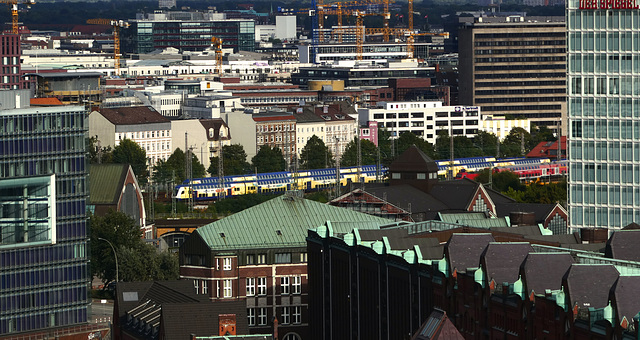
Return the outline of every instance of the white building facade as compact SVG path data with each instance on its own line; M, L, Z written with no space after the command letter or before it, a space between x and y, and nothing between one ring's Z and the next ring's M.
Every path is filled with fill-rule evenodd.
M479 130L494 134L498 137L500 141L503 141L513 128L521 128L529 132L530 132L531 121L527 119L507 119L503 116L499 116L489 115L482 114L480 124Z
M632 222L640 221L640 49L639 40L640 15L635 2L589 2L573 0L567 2L568 52L569 178L569 208L570 226L573 231L583 228L607 228L610 232L626 226Z
M402 132L411 132L421 137L430 143L435 144L438 132L445 129L448 134L455 136L475 137L480 127L480 106L443 106L442 102L432 101L420 101L418 102L382 102L375 108L362 108L358 109L360 122L364 123L373 121L377 122L379 127L383 127L390 131L392 138L397 138Z

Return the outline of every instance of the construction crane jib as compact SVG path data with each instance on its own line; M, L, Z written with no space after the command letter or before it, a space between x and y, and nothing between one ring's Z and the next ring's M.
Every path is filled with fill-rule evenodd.
M114 54L114 63L115 75L118 76L120 75L120 60L121 56L120 51L120 41L119 30L122 28L127 28L131 25L127 22L122 20L112 19L103 19L100 18L96 19L91 19L87 20L87 24L104 25L108 25L113 27Z

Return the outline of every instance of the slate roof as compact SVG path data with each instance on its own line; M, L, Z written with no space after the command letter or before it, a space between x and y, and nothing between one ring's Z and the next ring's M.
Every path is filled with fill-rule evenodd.
M443 259L443 254L444 246L440 244L438 239L434 237L430 238L428 237L422 238L410 237L406 228L395 228L391 229L369 230L358 230L358 233L362 241L373 241L382 240L383 237L387 237L390 246L392 250L405 250L412 249L416 246L418 246L422 255L422 259Z
M527 256L533 249L530 244L525 242L511 243L499 243L491 242L486 248L482 256L485 267L486 275L489 281L493 280L498 286L504 282L513 283L518 280L520 268L521 264Z
M438 167L435 161L428 156L417 147L412 145L389 165L389 171L394 172L419 172L423 173L430 172L438 172Z
M170 120L163 116L152 108L144 106L139 106L135 107L105 108L99 109L99 112L110 122L115 125L130 125L139 124L162 123L170 122Z
M453 209L466 210L480 184L472 180L464 178L466 179L441 181L434 185L430 193L433 196L438 199L450 208Z
M89 168L89 204L117 204L119 198L122 191L122 184L123 184L130 166L126 164L92 164Z
M522 235L526 237L526 238L540 236L542 235L539 226L535 225L533 226L526 226L508 227L510 226L504 227L494 227L490 228L491 231L504 232Z
M479 268L480 258L488 244L495 241L491 234L452 234L451 236L445 247L449 257L449 263L452 273L455 268L459 272L465 272L469 268Z
M545 219L551 212L556 206L556 204L549 204L527 203L514 203L507 203L495 204L496 208L496 212L497 216L502 217L509 216L513 212L519 212L534 213L536 222L541 224Z
M537 295L544 295L547 289L554 290L558 290L562 285L562 279L569 268L574 262L573 258L570 253L529 253L523 262L521 272L524 274L525 286L527 290L525 294L529 295L532 291Z
M572 264L563 279L567 287L566 291L569 295L570 301L569 308L573 308L576 304L578 308L602 308L608 305L609 292L614 283L618 279L619 273L613 265Z
M303 111L299 113L297 111L294 115L298 124L303 123L308 123L312 122L313 123L324 122L325 120L308 110L301 110Z
M515 200L491 188L487 187L485 187L485 189L491 199L494 203L495 205L512 203L516 202Z
M420 213L424 213L427 220L434 219L439 211L447 210L450 208L431 195L420 190L410 185L404 185L382 186L366 186L365 191L381 199L386 198L386 201L402 209L409 211L409 205L412 205L410 210L412 214Z
M379 229L380 225L388 224L390 220L297 197L285 195L252 207L202 227L195 231L207 244L211 249L222 250L291 247L306 247L306 240L308 229L318 227L330 221L335 234L343 234L349 232L354 228L363 229Z
M118 307L118 316L122 317L130 310L147 300L150 300L159 303L184 302L198 302L209 301L205 295L197 295L194 290L193 283L187 280L178 280L180 281L146 282L118 282L116 288L116 296Z
M633 323L633 317L640 312L640 297L637 295L640 290L640 276L619 276L611 291L615 298L615 309L617 313L618 322L622 322L623 318L626 317L628 323Z
M414 335L411 340L431 340L435 339L442 340L464 340L464 338L449 319L446 312L436 308L429 316Z
M611 258L621 260L636 261L640 261L640 249L638 246L640 243L640 230L622 230L614 232L606 243L605 256Z

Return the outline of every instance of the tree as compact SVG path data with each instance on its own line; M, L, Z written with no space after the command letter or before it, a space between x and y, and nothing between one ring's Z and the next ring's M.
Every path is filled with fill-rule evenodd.
M242 145L240 144L224 145L222 149L223 153L223 166L224 176L244 174L251 172L250 165L246 160L247 156ZM208 172L213 176L218 176L218 169L219 157L212 157L210 166Z
M130 217L121 212L109 211L105 216L90 215L90 227L91 251L90 255L92 275L100 278L106 287L118 277L120 281L174 280L178 278L178 264L177 255L166 253L159 253L156 248L142 239L141 230ZM116 252L118 261L118 274L116 277L116 263L113 248Z
M528 151L527 147L531 144L531 135L524 129L520 127L514 127L505 138L501 144L500 157L521 157L525 155ZM522 146L523 138L525 148L523 153Z
M94 137L87 138L87 148L89 152L89 158L91 164L105 164L113 162L113 153L111 146L100 146L97 136L92 136Z
M332 153L322 140L315 135L313 135L307 142L300 154L300 164L303 169L318 169L335 166Z
M181 183L188 177L185 171L186 169L186 154L178 147L166 161L159 160L154 167L153 177L154 181L161 183L165 183L172 181L175 183ZM205 176L205 168L194 153L192 153L192 178L200 178Z
M553 132L546 126L533 126L531 130L531 137L532 135L531 144L527 146L529 151L531 150L541 142L552 142L557 140L556 136L554 136Z
M500 192L507 192L510 188L517 191L524 190L525 186L520 182L518 175L511 171L502 171L498 172L493 172L491 182L494 189ZM489 177L491 173L489 167L481 171L475 180L480 183L484 184L489 183Z
M480 149L482 156L496 156L498 142L498 138L495 134L484 131L478 131L476 135L473 139L473 142L476 147Z
M146 151L140 146L132 140L125 138L113 149L113 163L130 164L137 178L139 183L143 184L147 182L148 176L146 162Z
M391 132L383 127L378 127L378 146L380 151L381 157L381 162L384 166L388 166L395 158L396 154L395 145L396 141L391 139Z
M286 167L286 162L283 155L281 150L276 147L273 148L268 145L262 145L257 153L251 160L253 166L258 173L284 171Z
M377 164L377 148L374 143L368 140L360 140L361 165L370 165ZM358 166L357 162L358 158L357 154L358 152L357 141L358 137L355 137L352 141L348 143L342 156L340 162L340 166Z
M428 156L432 158L436 157L435 151L433 145L422 138L411 132L402 132L397 141L397 150L398 154L401 154L414 144L417 147L422 151Z

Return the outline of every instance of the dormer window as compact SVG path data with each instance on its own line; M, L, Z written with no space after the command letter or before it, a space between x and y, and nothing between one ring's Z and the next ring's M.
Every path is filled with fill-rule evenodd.
M214 130L213 128L209 128L209 137L212 138L214 137Z

